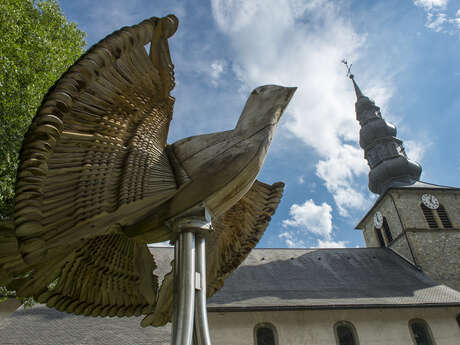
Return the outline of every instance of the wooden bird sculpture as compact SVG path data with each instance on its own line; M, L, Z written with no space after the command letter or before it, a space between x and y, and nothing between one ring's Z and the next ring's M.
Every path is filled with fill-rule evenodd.
M200 204L205 205L212 218L213 231L207 241L207 292L209 297L223 285L223 281L243 260L259 240L279 203L284 188L281 182L269 185L256 180L278 122L295 89L271 85L259 87L252 92L234 130L186 138L171 145L166 143L174 100L170 93L174 86L174 75L167 39L175 33L179 21L171 15L164 18L151 18L137 25L116 31L92 47L71 67L67 70L46 95L25 137L20 155L20 165L17 176L14 221L0 225L0 284L15 290L19 297L32 296L39 302L65 312L95 316L117 316L146 315L141 325L163 325L171 319L172 293L172 275L168 274L159 290L155 261L146 244L176 239L177 234L167 226L168 220ZM150 43L150 53L144 47Z

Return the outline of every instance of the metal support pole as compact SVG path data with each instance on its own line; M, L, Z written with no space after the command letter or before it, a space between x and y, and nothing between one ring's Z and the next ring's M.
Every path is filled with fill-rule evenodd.
M191 232L183 232L179 234L179 267L179 277L177 306L177 324L172 326L175 327L174 334L175 336L172 345L191 345L193 336L194 307L195 289L195 234Z
M173 306L172 325L177 325L178 315L178 304L179 284L179 280L180 246L180 241L176 240L174 244L174 256L173 279ZM176 338L176 327L172 327L172 339L171 344L176 344L175 340Z
M167 224L178 234L175 244L174 283L173 287L174 301L172 320L172 338L171 345L195 345L211 345L208 324L206 304L206 258L204 234L212 230L209 215L204 206L199 206L170 220Z
M195 331L197 338L197 345L211 345L211 342L209 332L206 304L206 262L205 239L202 235L196 235L196 270L199 275L199 285L195 292L195 297L196 301L195 308Z

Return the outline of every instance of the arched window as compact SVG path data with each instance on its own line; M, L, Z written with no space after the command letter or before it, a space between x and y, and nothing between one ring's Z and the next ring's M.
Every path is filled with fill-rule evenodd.
M443 205L440 204L437 210L438 214L439 217L442 223L444 228L451 228L453 227Z
M380 246L381 247L385 247L385 242L383 238L383 236L381 230L381 229L374 228L374 230L376 234L377 239Z
M278 345L276 329L273 324L267 323L260 323L262 324L257 324L254 329L254 337L255 339L254 344L257 345Z
M383 217L383 227L387 241L388 245L389 244L394 241L387 221L385 217Z
M359 345L356 331L354 327L350 322L344 321L340 321L336 323L334 327L337 345Z
M456 318L457 323L460 328L460 313L459 313Z
M429 226L429 228L438 228L438 225L436 220L434 216L433 210L427 207L423 204L421 204L421 207L425 218Z
M414 319L409 322L409 327L414 345L435 345L428 325L425 320L419 319Z

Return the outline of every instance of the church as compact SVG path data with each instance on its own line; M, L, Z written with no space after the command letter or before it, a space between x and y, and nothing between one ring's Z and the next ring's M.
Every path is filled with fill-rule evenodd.
M406 156L402 141L396 137L396 128L382 118L379 107L361 92L352 74L350 75L356 92L356 116L361 126L359 143L370 168L369 177L369 189L380 196L355 228L362 231L367 248L307 249L254 249L243 263L225 282L224 287L208 300L208 315L212 343L217 345L333 345L370 345L375 344L410 345L460 345L460 189L420 181L421 167ZM0 306L0 340L1 344L96 345L165 345L170 343L170 325L159 328L140 328L140 317L124 318L92 318L68 314L40 305L10 313L19 306L14 299ZM151 252L155 256L160 276L168 271L173 255L172 248L151 248Z

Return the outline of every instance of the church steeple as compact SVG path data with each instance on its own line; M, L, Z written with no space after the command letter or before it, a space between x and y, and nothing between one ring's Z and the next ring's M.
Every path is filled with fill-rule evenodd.
M370 168L369 177L369 188L372 192L380 195L385 192L388 188L410 185L418 181L422 170L419 164L408 159L403 146L403 142L396 137L396 127L382 118L380 108L371 100L362 93L349 69L348 74L353 83L357 99L355 104L356 118L359 122L361 126L359 143L364 152L364 156L367 161Z

